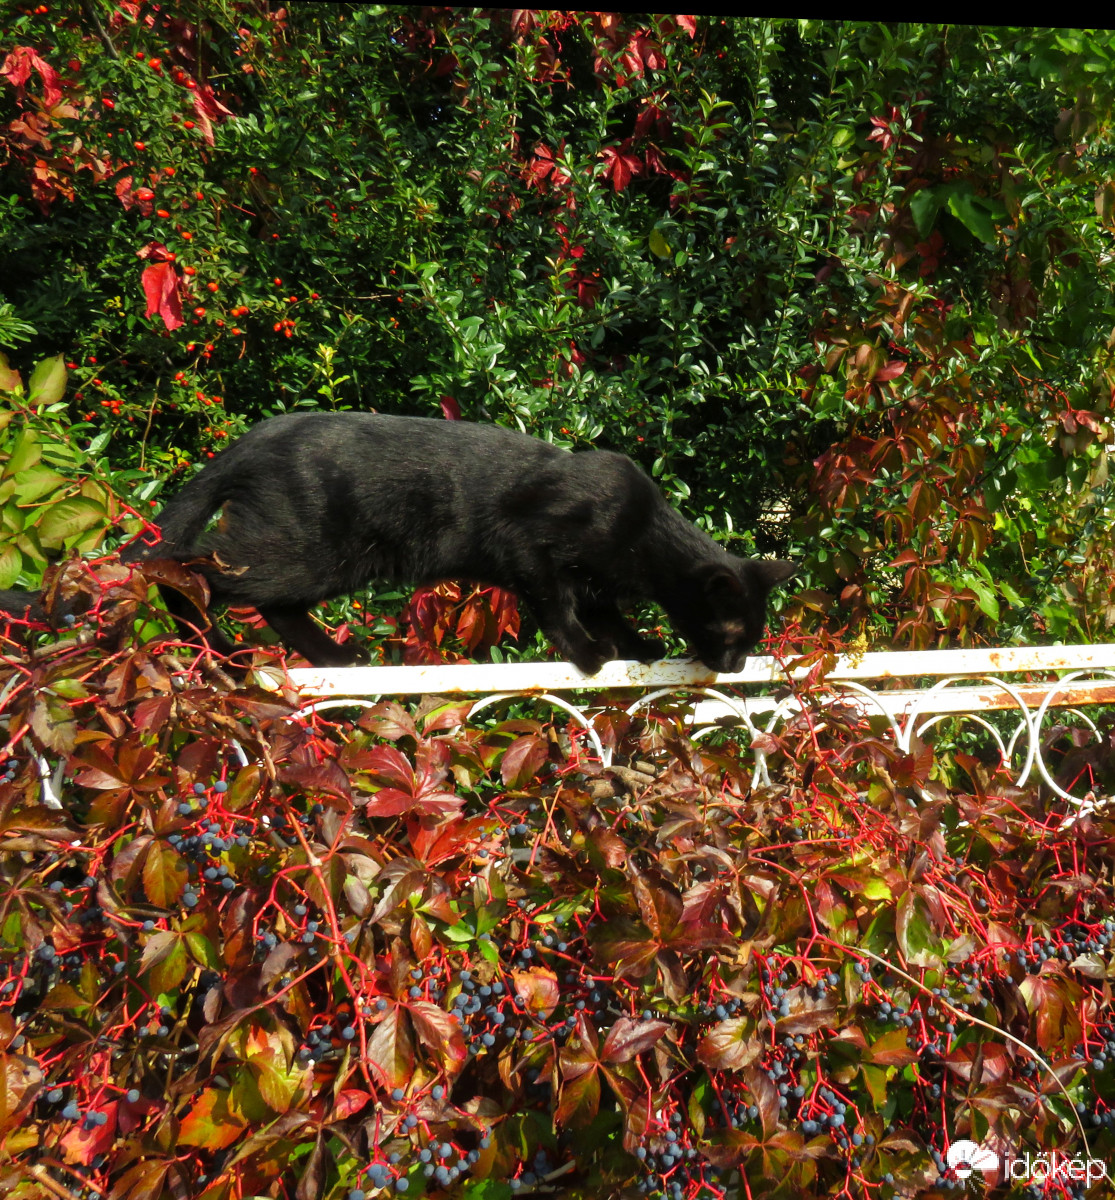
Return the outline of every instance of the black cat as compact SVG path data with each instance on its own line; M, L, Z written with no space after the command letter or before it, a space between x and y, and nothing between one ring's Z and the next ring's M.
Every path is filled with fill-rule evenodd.
M646 598L659 603L702 662L717 672L736 671L763 633L768 592L795 572L790 562L735 558L669 507L651 479L626 456L606 451L568 452L541 440L497 426L352 412L288 414L264 421L222 452L172 498L160 515L161 540L152 546L132 545L122 557L192 560L208 581L214 603L253 606L287 644L318 667L350 665L358 656L331 640L309 615L310 607L374 581L425 584L451 579L493 584L515 591L560 652L588 675L612 658L654 659L664 652L661 643L638 634L621 615L623 605ZM201 626L211 647L227 653L232 646L180 593L163 590L176 617Z

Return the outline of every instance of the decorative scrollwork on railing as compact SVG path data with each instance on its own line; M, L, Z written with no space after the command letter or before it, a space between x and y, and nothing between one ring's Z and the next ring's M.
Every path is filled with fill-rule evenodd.
M1021 753L1023 762L1011 773L1020 787L1036 772L1051 792L1079 808L1092 800L1074 795L1056 780L1042 754L1042 728L1052 708L1076 714L1096 736L1096 723L1081 710L1090 705L1115 705L1115 644L881 653L839 659L806 697L792 686L807 673L767 657L751 657L739 673L717 676L696 663L674 660L648 665L613 661L589 679L567 663L463 664L448 666L350 668L327 671L293 670L289 678L304 698L319 697L303 711L359 701L358 697L419 694L478 695L469 717L507 699L533 700L563 710L584 730L601 763L610 766L612 754L594 728L600 709L591 699L576 702L558 693L597 693L625 687L642 693L624 709L631 716L671 694L693 698L685 713L695 739L730 725L742 728L754 740L759 733L773 734L782 722L808 705L814 711L849 705L885 717L897 748L909 754L914 741L948 718L961 718L980 727L991 737L1006 767ZM725 688L773 684L782 686L782 695L736 695ZM765 749L755 746L754 785L770 783ZM1006 736L985 713L1013 713L1014 727ZM1029 676L1022 682L1002 678L1008 674Z

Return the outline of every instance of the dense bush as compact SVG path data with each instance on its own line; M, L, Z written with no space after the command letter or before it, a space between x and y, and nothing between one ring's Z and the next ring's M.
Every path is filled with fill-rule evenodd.
M1115 616L1110 563L1111 110L1115 42L1109 34L553 12L202 2L186 8L97 1L16 11L0 48L0 383L0 587L44 582L59 635L8 631L0 672L6 732L0 768L0 1188L21 1200L296 1197L403 1193L614 1195L931 1195L958 1185L941 1157L956 1138L1113 1161L1111 820L1103 810L1063 826L1064 806L1036 787L1014 788L969 745L900 755L874 724L815 706L831 648L1104 637ZM145 576L122 569L108 547L142 532L162 488L261 416L302 404L494 419L568 445L615 446L637 457L682 508L736 549L798 557L804 586L777 620L776 650L817 653L804 715L760 742L773 780L752 787L753 749L727 733L694 744L666 704L636 721L605 695L601 725L619 766L603 770L576 729L521 701L484 726L439 698L309 718L284 694L233 682L166 632ZM335 609L392 660L484 654L517 623L507 597L451 587ZM1046 740L1066 783L1109 786L1111 742L1057 726Z
M802 557L810 584L797 607L806 625L915 646L984 638L1103 637L1114 611L1107 581L1111 294L1111 35L948 27L530 12L204 5L188 19L165 7L125 3L95 22L80 6L29 9L9 23L0 92L7 201L0 212L0 279L11 310L0 322L27 361L64 351L79 381L69 411L113 433L102 455L167 476L265 414L298 404L368 407L508 422L567 444L612 445L635 455L693 515L740 548Z
M1107 1164L1115 1151L1110 863L1115 827L1107 812L1062 824L1065 809L1035 787L1015 788L971 754L900 753L873 723L814 706L824 687L806 686L804 714L747 749L726 733L695 743L666 704L634 718L605 695L597 725L617 764L602 768L579 726L518 700L483 725L466 719L470 703L434 698L307 716L286 695L187 673L165 639L130 639L147 588L109 562L85 576L93 606L75 634L30 656L12 653L0 675L11 738L0 783L0 1079L0 1186L14 1198L109 1195L120 1200L421 1194L671 1197L940 1195L958 1185L943 1156L964 1136L1029 1162L1049 1153ZM1053 728L1046 752L1066 783L1110 778L1110 740L1088 751L1068 729ZM753 749L765 752L771 781L755 787ZM1044 1194L1080 1196L1063 1178Z

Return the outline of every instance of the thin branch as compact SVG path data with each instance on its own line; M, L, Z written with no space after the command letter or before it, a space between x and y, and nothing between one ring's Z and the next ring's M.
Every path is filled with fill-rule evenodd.
M100 41L111 58L119 61L120 55L110 37L101 22L94 6L93 0L81 0L81 7L85 15L93 26Z

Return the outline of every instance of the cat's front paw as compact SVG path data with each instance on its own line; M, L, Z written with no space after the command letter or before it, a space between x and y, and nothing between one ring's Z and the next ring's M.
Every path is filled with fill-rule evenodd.
M585 675L594 675L600 670L604 663L615 657L614 649L609 646L602 646L597 642L590 646L580 647L569 656L574 665Z

